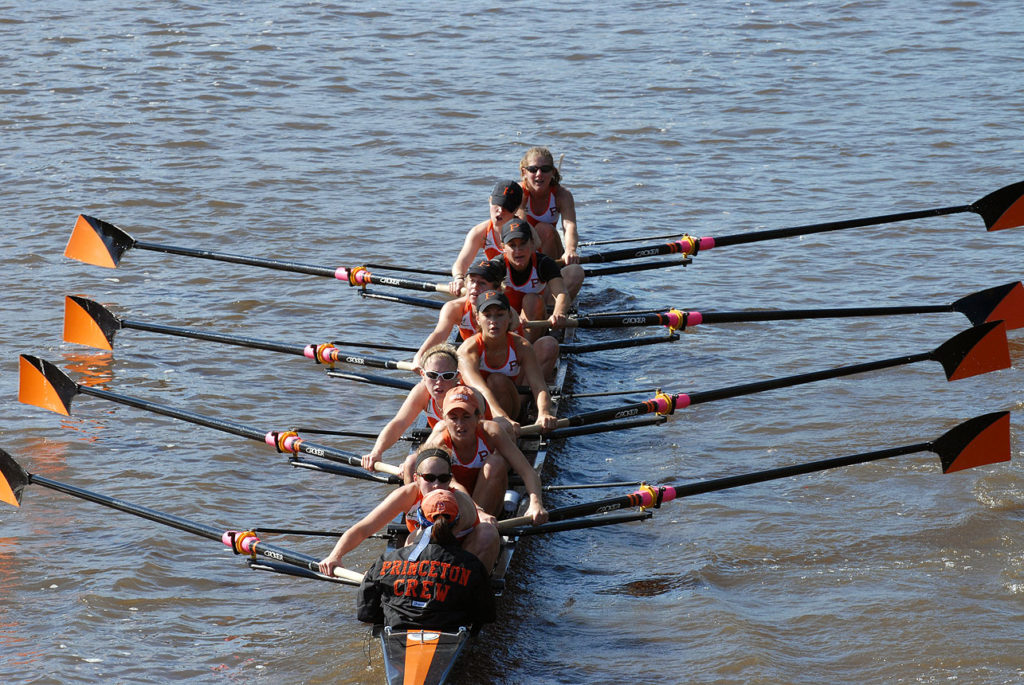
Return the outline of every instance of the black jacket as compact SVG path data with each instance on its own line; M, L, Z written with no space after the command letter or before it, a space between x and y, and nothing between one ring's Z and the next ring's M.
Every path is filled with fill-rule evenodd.
M449 631L495 620L495 603L488 576L482 564L476 556L457 545L442 545L431 541L422 551L416 561L408 562L413 545L386 552L365 575L357 595L357 616L360 621L387 625L397 629L426 628Z

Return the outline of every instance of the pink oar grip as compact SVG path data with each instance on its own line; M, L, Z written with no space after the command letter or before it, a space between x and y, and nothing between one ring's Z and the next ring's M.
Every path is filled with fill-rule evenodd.
M701 237L698 241L700 251L712 249L715 245L715 239L712 237Z
M703 320L702 314L698 311L689 311L687 317L687 327L694 326L701 324Z
M306 358L316 360L316 346L312 345L308 345L303 349L303 354Z

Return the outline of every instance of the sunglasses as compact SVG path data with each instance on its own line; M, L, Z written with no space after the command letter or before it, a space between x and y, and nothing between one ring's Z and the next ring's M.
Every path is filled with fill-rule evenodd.
M553 172L554 166L549 164L539 166L533 165L524 167L527 172L534 173L538 171L545 173Z
M430 380L435 380L440 379L446 381L454 380L458 376L458 371L439 372L430 370L425 370L423 373L426 378Z
M451 481L452 477L451 473L438 474L424 473L415 473L425 481L429 483L432 483L436 481L442 484L445 484Z

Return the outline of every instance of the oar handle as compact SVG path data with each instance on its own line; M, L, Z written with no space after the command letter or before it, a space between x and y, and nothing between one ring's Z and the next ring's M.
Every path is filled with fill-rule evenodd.
M499 521L496 526L500 534L505 534L514 529L526 525L532 525L532 517L528 516L522 516Z
M374 471L382 472L391 475L401 476L402 474L400 467L390 464L378 461L373 464Z
M543 434L543 428L538 424L531 424L520 428L520 436L531 436ZM563 428L571 425L569 418L563 418L556 421L555 428Z
M338 567L333 568L333 576L358 585L362 583L364 579L364 574L344 568Z

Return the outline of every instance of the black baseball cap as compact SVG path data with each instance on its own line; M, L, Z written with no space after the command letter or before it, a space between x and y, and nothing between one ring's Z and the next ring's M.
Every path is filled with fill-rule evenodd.
M513 218L506 223L502 230L501 238L503 243L507 243L516 238L527 240L532 240L533 236L533 232L531 226L526 220L519 218Z
M486 291L479 294L476 299L475 304L477 310L481 312L486 310L490 306L497 305L507 310L511 309L510 303L508 299L503 293L496 291Z
M521 187L516 180L498 182L492 189L490 197L490 203L494 205L500 206L508 211L513 212L517 211L522 203L523 197L523 192Z
M465 273L478 275L485 278L489 282L499 284L502 280L504 275L499 268L489 260L482 260L468 267Z

